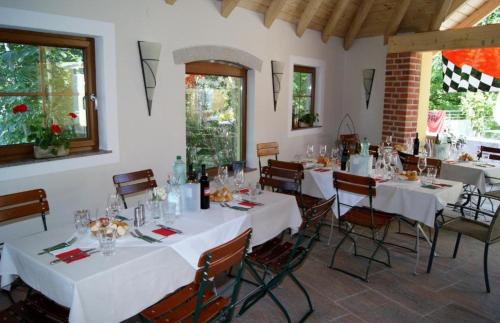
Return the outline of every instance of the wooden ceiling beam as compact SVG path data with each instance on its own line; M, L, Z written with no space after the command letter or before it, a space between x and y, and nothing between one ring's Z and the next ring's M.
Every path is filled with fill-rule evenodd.
M224 17L228 17L233 10L238 4L240 0L223 0L221 6L221 15Z
M338 1L335 6L327 23L323 29L322 34L322 40L325 44L327 42L329 38L333 33L339 22L346 10L350 1L351 0L338 0Z
M476 10L470 15L456 25L452 27L453 29L471 27L475 25L479 22L485 17L495 10L500 6L500 0L487 0L483 5Z
M468 0L454 0L451 5L448 12L446 17L445 20L449 18L449 16L455 12L458 8Z
M296 32L297 36L301 37L302 36L309 25L315 14L319 8L323 0L309 0L308 4L303 12L297 25Z
M391 17L389 23L386 28L384 36L385 36L385 43L387 43L387 38L394 35L398 32L400 25L411 3L411 0L401 0L394 13Z
M388 44L388 53L432 51L451 49L473 48L494 47L500 46L500 24L493 24L491 25L479 26L467 28L455 29L451 29L443 31L437 31L421 33L398 35L389 37Z
M445 19L450 9L453 0L441 0L441 2L437 10L432 19L429 27L429 31L438 31L441 26L441 25Z
M344 38L344 49L347 50L352 46L354 40L358 35L364 22L366 19L375 1L373 0L363 0L359 8L355 14L353 19L351 23L350 22L350 27L346 34Z
M278 16L285 4L286 4L287 0L273 0L265 13L264 24L267 28L270 28L272 24Z
M166 3L170 5L174 5L176 1L177 0L165 0Z

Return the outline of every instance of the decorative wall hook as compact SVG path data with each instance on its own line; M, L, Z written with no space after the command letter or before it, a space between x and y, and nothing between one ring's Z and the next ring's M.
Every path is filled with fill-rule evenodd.
M278 97L281 90L281 81L283 74L284 69L284 65L282 62L276 61L271 61L272 74L273 92L274 107L274 111L276 111Z
M141 64L146 97L148 110L148 115L151 116L152 105L154 93L157 83L157 71L159 63L159 59L161 51L161 44L157 43L142 41L138 41L138 45Z

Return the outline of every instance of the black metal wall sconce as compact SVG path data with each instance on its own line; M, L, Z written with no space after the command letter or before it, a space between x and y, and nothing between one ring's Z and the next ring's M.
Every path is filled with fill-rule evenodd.
M271 61L272 77L273 91L274 111L276 111L277 103L279 94L281 90L281 81L283 74L284 69L284 65L282 62L276 61Z
M363 83L365 92L366 108L368 110L371 94L374 78L375 73L375 69L364 69L363 72Z
M145 91L148 111L148 115L151 116L152 106L154 93L157 83L157 71L159 63L159 59L161 51L161 44L157 43L142 41L138 41L138 45L140 58Z

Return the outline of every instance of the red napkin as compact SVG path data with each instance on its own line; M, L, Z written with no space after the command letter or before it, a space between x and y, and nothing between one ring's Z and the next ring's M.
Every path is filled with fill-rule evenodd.
M56 255L56 258L60 259L66 263L70 263L87 257L90 255L78 248L76 248Z
M157 234L165 236L166 237L175 234L176 232L172 230L163 228L158 228L160 229L153 230L152 232Z
M329 169L321 168L316 168L318 169L314 169L314 171L319 172L325 172L329 171Z
M243 201L237 204L248 207L253 207L257 206L257 204L252 202L247 201Z
M244 189L240 189L240 193L243 194L249 193L249 189L247 188L242 188Z

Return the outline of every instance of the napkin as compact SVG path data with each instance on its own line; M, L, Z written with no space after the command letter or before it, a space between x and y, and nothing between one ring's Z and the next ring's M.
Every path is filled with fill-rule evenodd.
M172 230L164 228L160 228L152 231L153 233L167 237L171 235L176 234L176 232Z
M420 187L431 189L438 189L443 187L435 185L429 184L427 185L423 185Z
M90 255L86 252L85 252L78 248L73 249L68 251L62 252L56 255L56 258L60 259L64 262L69 264L70 263L87 257Z
M329 170L330 169L322 168L316 168L318 169L314 169L314 171L319 172L328 172Z
M256 206L257 206L257 204L249 201L243 201L237 204L239 204L239 205L252 208Z
M240 189L240 193L243 194L249 193L249 189L247 188L242 188L244 189Z

